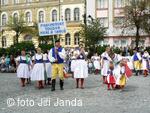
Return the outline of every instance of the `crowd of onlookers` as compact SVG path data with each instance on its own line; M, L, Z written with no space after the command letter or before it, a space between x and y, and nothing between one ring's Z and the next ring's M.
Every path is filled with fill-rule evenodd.
M0 71L3 72L16 72L16 66L15 57L12 55L6 55L8 56L2 55L2 57L0 57Z
M8 55L2 54L4 55L0 56L0 72L16 72L16 65L15 58L19 55ZM72 49L70 48L66 48L66 57L67 55L65 62L65 66L67 71L70 72L71 72L71 67L70 69L71 61L72 60L74 56L73 55L74 50L79 48ZM112 50L113 48L116 52L114 53L120 54L122 56L132 56L132 54L133 48L129 47L119 47L121 48L116 47L112 47ZM98 53L97 50L95 53L94 51L92 55L90 55L90 52L85 52L87 57L89 72L89 73L93 73L95 69L94 68L92 56L96 53ZM28 55L31 59L32 57L35 53L35 51L31 51L33 52L28 52ZM141 53L142 55L142 51L143 53L145 48L144 47L140 47L139 50ZM117 50L119 51L116 51Z

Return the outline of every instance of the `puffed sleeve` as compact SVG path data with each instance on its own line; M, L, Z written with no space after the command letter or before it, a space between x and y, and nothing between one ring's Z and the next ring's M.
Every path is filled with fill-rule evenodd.
M52 56L52 49L51 49L48 54L48 58L50 62L55 62L56 59Z
M18 56L15 60L18 62L19 60L20 62L20 56Z
M137 56L140 61L142 58L140 54L138 53L137 52Z
M65 59L66 57L66 53L64 47L61 52L58 53L60 57L60 58Z
M36 55L32 56L32 60L35 60L35 56Z

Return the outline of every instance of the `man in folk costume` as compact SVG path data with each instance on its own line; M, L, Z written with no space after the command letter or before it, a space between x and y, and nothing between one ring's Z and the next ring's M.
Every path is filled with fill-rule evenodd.
M144 76L145 78L148 74L149 68L149 54L146 50L142 56L142 68L144 72Z
M64 63L63 65L64 61L65 57L66 57L66 53L64 48L62 46L61 48L60 41L61 40L57 40L56 42L55 40L55 47L53 47L49 52L49 56L48 54L49 59L52 64L52 87L51 91L55 91L55 87L56 81L57 76L59 75L60 81L60 89L63 90L64 78L63 69L64 71Z
M29 65L31 61L27 56L26 58L26 54L25 50L22 50L21 52L21 56L19 56L16 58L17 70L17 77L20 78L21 82L21 86L24 87L25 87L25 80L29 78L29 73L30 75L29 70Z
M101 59L101 66L102 70L101 68L101 74L103 77L103 83L106 83L107 79L106 81L107 77L108 74L107 73L109 69L109 64L111 60L110 56L109 58L110 47L107 47L105 52L103 54L102 52Z
M88 66L87 65L85 52L83 47L81 47L78 51L77 49L76 57L76 61L74 63L74 70L73 68L74 77L76 80L76 88L79 88L79 80L80 82L80 88L83 89L84 89L84 79L88 77Z
M134 67L136 74L137 77L139 73L139 72L141 69L141 61L142 59L140 54L137 50L136 48L134 51L134 55L132 57Z

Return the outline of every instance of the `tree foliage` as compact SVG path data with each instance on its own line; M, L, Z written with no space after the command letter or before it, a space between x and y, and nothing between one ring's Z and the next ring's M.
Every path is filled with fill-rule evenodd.
M8 29L6 30L11 30L15 32L16 33L15 36L15 43L18 44L18 40L21 34L28 33L30 33L32 31L32 27L28 26L24 19L24 15L21 14L20 16L16 16L15 18L15 16L11 16L8 22L7 27Z
M89 21L87 25L83 24L81 26L82 28L80 32L82 39L83 37L83 42L84 42L86 47L89 48L96 48L97 45L99 41L103 39L105 34L106 34L106 28L103 27L100 23L99 19L95 19L97 20Z
M136 49L139 45L140 37L140 31L147 31L142 28L145 28L142 26L145 26L148 21L147 22L147 18L145 18L145 14L146 16L145 11L149 10L148 9L148 1L146 0L131 0L129 4L130 5L125 6L124 10L125 16L125 20L123 26L124 29L122 30L127 30L129 31L134 29L135 31L135 37ZM146 30L148 31L150 30Z

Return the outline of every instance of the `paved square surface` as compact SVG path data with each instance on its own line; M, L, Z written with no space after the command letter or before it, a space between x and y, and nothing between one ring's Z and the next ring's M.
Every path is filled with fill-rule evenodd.
M149 76L145 78L142 76L132 76L128 82L126 87L124 91L116 90L107 91L107 86L102 84L101 76L94 75L90 75L86 80L85 89L76 89L75 86L75 80L71 78L65 80L64 88L63 92L59 90L59 84L57 79L56 91L55 92L51 92L50 90L50 86L46 87L45 89L39 90L34 87L35 83L33 82L29 85L23 88L19 86L19 81L15 74L11 74L11 73L8 74L0 73L0 113L150 113L150 76ZM42 98L42 100L47 100L45 103L40 106L40 102ZM58 99L61 104L57 106L57 101ZM69 102L70 100L70 106L67 102ZM65 102L68 104L64 104ZM75 105L76 102L76 107Z

